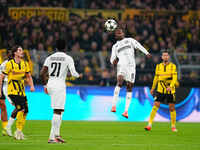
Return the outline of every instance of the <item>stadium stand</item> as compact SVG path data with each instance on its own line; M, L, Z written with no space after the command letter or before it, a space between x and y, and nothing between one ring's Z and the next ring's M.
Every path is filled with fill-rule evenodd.
M90 0L58 0L54 1L42 0L26 1L22 0L14 0L16 1L8 0L1 0L1 3L8 6L13 6L17 7L26 6L30 6L39 7L37 6L46 7L56 7L75 8L81 8L100 9L123 9L128 8L143 9L170 10L198 10L200 7L200 2L195 0L176 0L178 1L170 0L103 0L105 1L99 0L94 0L96 1Z
M143 55L136 54L137 70L136 83L140 85L146 85L151 84L153 76L153 72L156 64L160 61L160 50L165 49L170 49L172 56L172 60L178 64L180 74L179 79L181 82L185 81L189 78L195 83L200 80L199 75L199 61L200 37L198 11L194 12L200 8L200 2L193 0L180 0L176 1L158 0L146 0L143 2L140 0L113 0L108 3L107 1L100 1L82 0L66 1L62 0L50 2L46 0L25 1L19 0L14 1L4 0L0 0L0 49L9 49L15 44L22 45L23 48L28 50L33 66L33 76L38 83L39 71L46 57L55 50L55 41L60 38L67 41L66 51L74 58L78 71L84 74L83 80L79 81L69 78L74 83L107 86L115 84L115 69L109 64L111 45L115 42L112 33L106 32L104 28L105 15L109 16L110 13L106 14L100 13L94 13L93 9L115 9L120 9L120 12L117 11L111 14L115 14L117 18L115 17L119 24L123 26L126 31L127 36L131 36L143 44L153 55L152 60L146 60ZM24 6L31 6L36 8L49 7L48 10L52 12L54 11L52 7L63 7L56 10L66 11L68 15L66 18L57 19L49 15L32 15L28 18L26 14L20 15L21 8L15 11L18 8ZM85 10L70 8L87 8L92 9L87 11L88 14L84 14ZM133 15L132 11L136 12L137 15ZM10 11L13 6L14 10ZM127 8L132 8L132 10L126 9ZM91 13L95 15L87 15ZM196 19L194 14L197 14Z

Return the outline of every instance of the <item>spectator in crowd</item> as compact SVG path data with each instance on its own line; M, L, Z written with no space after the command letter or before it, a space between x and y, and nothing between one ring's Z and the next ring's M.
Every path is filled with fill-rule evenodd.
M100 85L103 86L110 86L111 82L110 74L109 73L107 69L104 69L102 72L101 76Z

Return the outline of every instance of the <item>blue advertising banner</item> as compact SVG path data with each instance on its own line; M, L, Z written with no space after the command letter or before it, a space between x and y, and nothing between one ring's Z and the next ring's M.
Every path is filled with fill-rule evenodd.
M128 120L120 115L124 112L125 106L126 89L124 88L121 89L119 99L117 103L117 112L115 113L110 112L112 103L112 99L114 87L101 87L87 86L81 87L75 86L77 87L67 87L67 95L65 107L65 111L63 116L63 120L83 120L106 121L147 121L149 117L153 104L153 98L148 87L135 87L133 90L133 95L131 103L129 109L129 116ZM36 86L36 91L33 93L29 92L29 89L26 89L27 97L28 98L29 112L27 118L29 120L51 120L53 112L51 108L51 103L50 96L44 93L42 86ZM192 122L200 122L200 88L192 88L186 98L176 105L177 117L177 121ZM169 121L170 116L169 113L169 107L165 104L161 104L160 108L156 116L155 121ZM6 102L9 116L14 108L7 100Z

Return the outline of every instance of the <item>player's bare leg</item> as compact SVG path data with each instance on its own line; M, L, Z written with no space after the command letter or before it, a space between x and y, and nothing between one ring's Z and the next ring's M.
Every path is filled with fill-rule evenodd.
M60 135L60 128L62 120L62 112L65 110L61 109L54 109L54 112L52 121L52 125L50 133L50 137L49 138L48 143L66 143L64 139L62 139L62 137Z
M171 120L171 126L172 132L177 132L178 130L176 128L176 124L175 126L176 122L176 115L175 104L173 103L169 103L169 108Z
M6 133L6 129L5 131L6 127L7 123L8 123L7 116L7 111L5 103L5 100L0 100L1 115L2 125L2 133L5 137Z
M119 96L120 90L123 84L123 82L124 80L122 75L119 75L117 78L117 84L114 90L114 93L112 103L112 107L111 112L116 112L116 104Z
M159 109L160 105L160 102L159 101L155 101L154 104L153 108L152 109L148 123L148 125L144 128L146 131L150 131L152 127L152 124L158 109Z
M128 110L131 102L132 96L132 89L134 84L130 82L127 82L127 86L126 99L125 110L123 114L121 115L128 119Z

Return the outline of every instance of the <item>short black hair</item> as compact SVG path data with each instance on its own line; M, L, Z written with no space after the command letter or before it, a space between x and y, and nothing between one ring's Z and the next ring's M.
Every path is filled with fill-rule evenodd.
M163 49L165 50L161 50L161 56L163 53L167 53L170 54L169 50Z
M66 44L65 40L61 39L60 39L56 41L56 48L60 51L64 51L64 50L66 46Z

